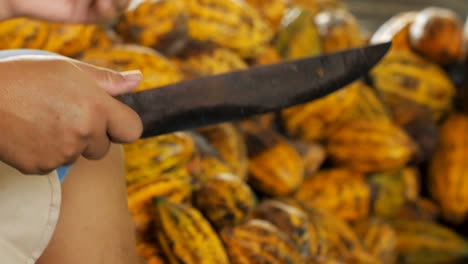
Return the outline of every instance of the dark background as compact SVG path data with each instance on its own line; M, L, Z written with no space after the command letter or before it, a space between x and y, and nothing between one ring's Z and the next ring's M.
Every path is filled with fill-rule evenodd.
M378 27L380 25L397 13L405 11L418 10L430 6L444 7L449 8L458 13L461 19L465 20L468 14L468 0L344 0L350 11L357 17L361 24L367 31L374 32Z

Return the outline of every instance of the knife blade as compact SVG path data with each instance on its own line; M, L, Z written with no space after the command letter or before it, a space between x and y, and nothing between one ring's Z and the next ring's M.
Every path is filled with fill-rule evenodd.
M183 81L173 84L128 94L121 95L116 98L133 109L141 118L143 125L143 132L141 138L146 138L173 132L192 129L218 123L237 120L251 116L269 112L312 101L336 91L366 74L389 50L391 43L385 43L364 47L356 48L314 57L285 61L275 64L263 66L255 66L248 69Z

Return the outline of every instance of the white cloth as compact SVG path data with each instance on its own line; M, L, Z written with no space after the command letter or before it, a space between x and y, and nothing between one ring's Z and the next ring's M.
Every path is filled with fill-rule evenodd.
M59 217L61 202L61 188L58 176L55 171L47 175L24 175L15 169L5 164L0 162L0 264L34 264L44 251L52 238Z

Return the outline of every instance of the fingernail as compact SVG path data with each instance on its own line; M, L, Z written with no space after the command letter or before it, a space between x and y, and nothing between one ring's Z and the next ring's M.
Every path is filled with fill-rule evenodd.
M141 71L137 70L131 70L133 71L129 71L123 72L121 73L123 77L124 77L126 81L134 83L139 82L141 81L143 76L142 75Z

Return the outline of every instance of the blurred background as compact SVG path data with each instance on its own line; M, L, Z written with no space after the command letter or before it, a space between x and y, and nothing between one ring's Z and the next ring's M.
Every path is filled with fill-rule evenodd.
M349 10L356 16L363 27L367 30L373 32L384 22L397 13L421 9L430 6L446 7L451 9L458 13L462 17L466 17L468 13L468 1L464 0L390 0L392 1L384 0L345 0Z

